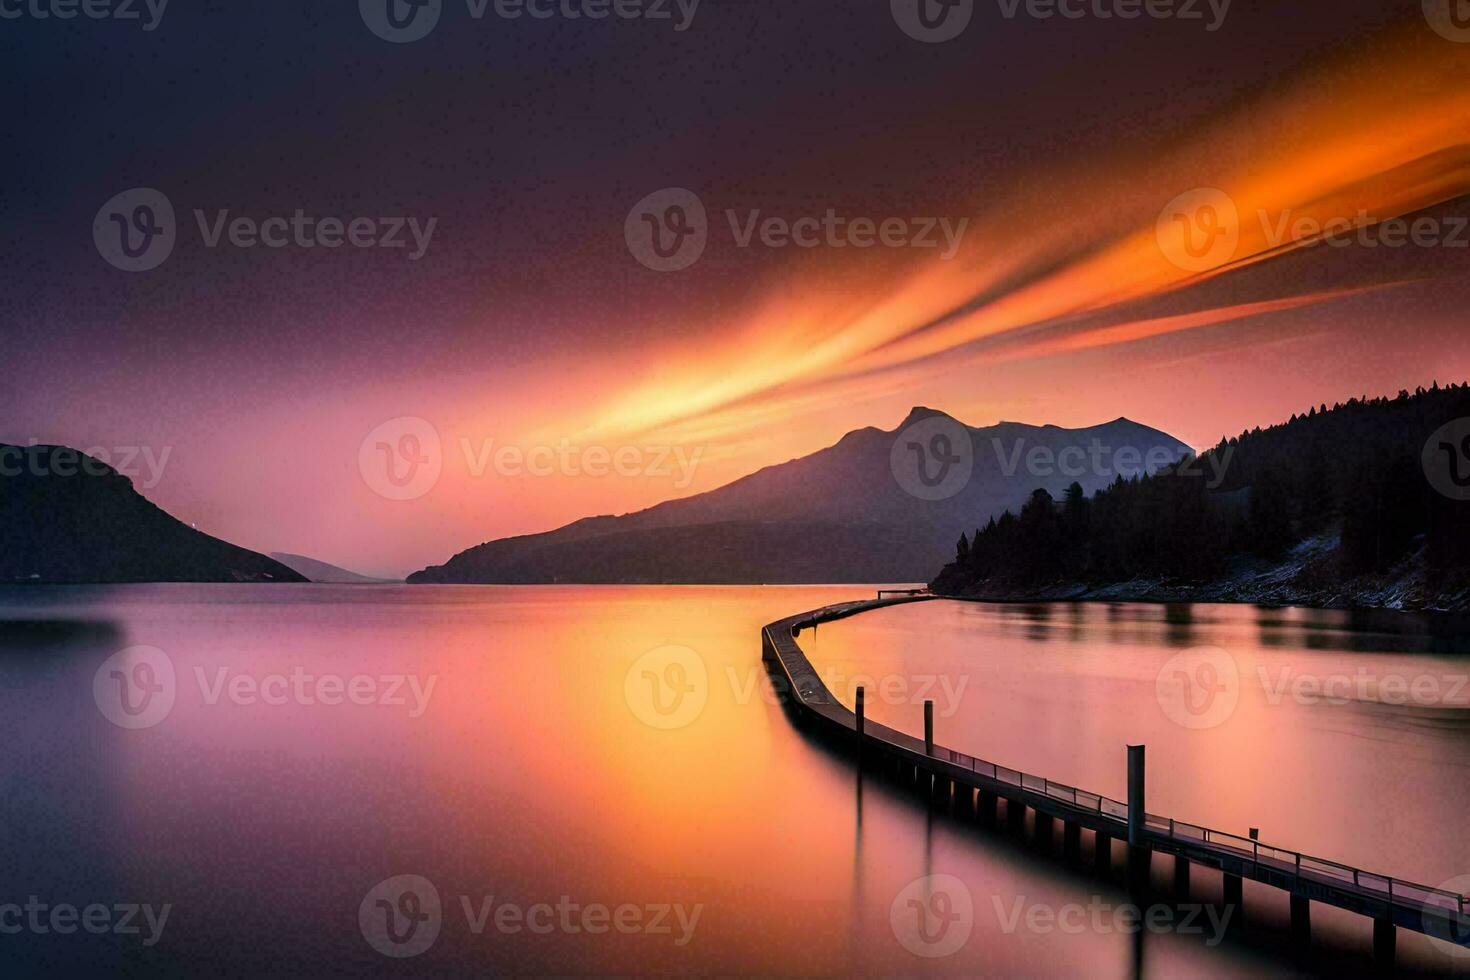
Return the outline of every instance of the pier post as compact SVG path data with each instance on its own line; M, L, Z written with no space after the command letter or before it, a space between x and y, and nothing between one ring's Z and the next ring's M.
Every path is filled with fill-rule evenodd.
M934 753L934 702L930 700L924 700L924 731L925 755L932 757Z
M1145 745L1128 745L1127 749L1128 767L1128 876L1131 885L1141 886L1147 883L1151 856L1151 852L1144 844L1144 834L1146 813L1145 792Z
M1177 855L1175 860L1174 879L1174 889L1176 896L1188 896L1190 885L1190 861L1182 855Z
M1396 928L1391 919L1381 918L1375 918L1373 945L1375 962L1382 968L1391 968L1395 960Z
M1310 900L1305 896L1290 894L1290 918L1291 930L1294 941L1301 943L1307 943L1310 939Z
M865 688L861 686L856 688L855 704L857 748L859 756L859 760L861 764L865 726Z
M978 791L978 817L987 826L993 825L997 817L997 807L998 797L993 793L982 789Z
M974 816L975 808L975 791L973 787L956 781L954 785L954 808L957 818L968 819Z
M1063 851L1065 860L1075 863L1080 858L1080 843L1081 825L1073 821L1065 821L1063 827L1064 844Z
M1025 815L1026 806L1018 800L1006 799L1007 823L1008 828L1011 832L1019 835L1024 829Z
M1054 820L1052 816L1037 809L1035 820L1035 835L1033 843L1036 848L1045 853L1050 853L1054 836Z
M1238 930L1242 929L1244 925L1243 881L1240 876L1225 872L1223 876L1223 898L1224 914L1229 915L1230 928Z
M1128 843L1134 847L1141 847L1145 822L1145 745L1128 745L1127 749L1128 767Z
M1112 863L1112 836L1099 832L1095 836L1095 866L1097 871L1105 875L1111 873Z

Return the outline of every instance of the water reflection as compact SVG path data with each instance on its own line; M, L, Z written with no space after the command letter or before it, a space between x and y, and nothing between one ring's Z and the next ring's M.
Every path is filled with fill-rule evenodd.
M1276 906L1250 896L1253 931L1217 950L1191 935L1045 929L1011 918L1015 903L1053 910L1130 901L1115 871L1101 877L1057 847L1017 846L1002 825L943 808L795 727L760 662L759 627L786 614L861 595L855 588L137 587L109 589L0 589L0 689L10 749L0 760L2 903L11 899L171 901L176 908L163 941L146 949L121 937L4 936L8 967L18 973L182 971L205 963L236 974L618 972L803 974L1252 975L1282 963ZM1270 704L1255 668L1351 672L1381 652L1355 649L1352 620L1248 609L1075 604L1008 606L932 603L871 613L802 635L817 664L869 675L968 677L951 713L938 717L940 741L1120 797L1125 741L1149 741L1153 809L1322 842L1330 855L1449 876L1459 856L1452 835L1422 833L1463 813L1466 781L1444 779L1465 756L1464 712L1356 700L1353 705ZM662 934L475 931L461 909L494 902L679 903L704 907L693 941L681 947ZM1218 644L1238 657L1245 691L1232 718L1206 732L1180 731L1160 713L1154 691L1159 665L1184 645ZM426 877L444 900L444 922L434 946L415 960L394 964L365 942L355 916L369 888L400 873ZM155 727L125 731L103 716L93 698L93 674L117 650L139 643L167 651L179 683L172 711ZM973 937L941 959L919 959L896 939L892 906L909 883L931 874L957 877L973 898ZM271 678L353 678L435 680L424 712L377 697L358 703L322 692L270 704ZM627 679L649 652L673 645L693 650L700 669L671 672L656 704L634 704ZM1432 631L1393 633L1403 670L1450 670ZM918 731L924 694L910 684L894 700L870 699L873 719ZM1329 954L1362 938L1362 920L1313 919ZM1306 641L1328 620L1345 640L1322 652ZM1190 897L1216 900L1219 882L1197 874ZM1401 939L1407 971L1432 963Z

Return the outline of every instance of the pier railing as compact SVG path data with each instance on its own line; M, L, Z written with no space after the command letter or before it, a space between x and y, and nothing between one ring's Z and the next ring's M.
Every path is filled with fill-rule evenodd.
M1461 894L1362 869L1225 832L1153 814L1146 814L1144 824L1146 831L1165 838L1207 847L1276 871L1347 886L1380 896L1388 902L1458 916L1470 929L1470 920L1466 920L1466 897ZM934 744L929 757L984 776L1117 821L1126 826L1130 812L1126 803ZM786 639L811 671L819 690L810 689L799 692L801 699L840 706L795 642L794 635L804 628L904 599L881 599L877 601L843 603L785 621ZM869 725L866 737L907 753L915 750L911 745L884 736L884 725ZM910 742L914 737L889 729ZM914 598L931 598L926 594Z

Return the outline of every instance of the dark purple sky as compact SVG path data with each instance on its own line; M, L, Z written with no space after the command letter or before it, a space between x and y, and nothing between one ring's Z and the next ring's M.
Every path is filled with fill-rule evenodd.
M1129 264L1127 237L1183 191L1226 182L1247 213L1255 178L1283 190L1298 158L1342 204L1398 160L1393 112L1423 103L1413 64L1443 61L1442 87L1463 92L1470 47L1436 35L1417 1L1233 2L1217 31L1196 20L1004 17L998 0L977 3L967 31L947 44L922 44L899 30L887 0L703 0L686 31L669 21L472 18L464 0L445 0L438 27L420 41L391 45L370 32L356 3L172 1L154 30L119 19L0 19L0 76L5 84L0 323L7 383L0 398L0 440L169 451L165 472L144 493L178 516L254 549L299 551L373 572L405 572L482 540L706 489L869 424L892 427L910 403L930 403L978 424L1004 417L1082 425L1126 414L1200 444L1321 400L1465 376L1463 250L1357 248L1270 259L1182 291L1158 281L1117 297L1099 287ZM969 252L947 264L917 250L737 247L723 213L766 215L948 216L970 222ZM467 473L463 444L559 445L560 440L609 446L698 445L703 462L693 480ZM427 250L207 247L194 210L260 221L282 214L436 221ZM654 273L631 258L623 226L635 201L670 186L695 191L711 215L711 240L698 264L678 274ZM99 256L92 225L104 201L137 186L158 189L177 211L177 243L158 269L123 273ZM359 445L380 423L404 416L429 419L443 439L442 482L414 500L386 500L360 472ZM1451 167L1421 179L1393 170L1396 193L1361 192L1377 219L1433 204L1442 218L1464 212ZM1085 307L1122 331L1067 349ZM1446 145L1431 122L1404 120L1401 133L1418 150ZM950 312L996 313L929 350ZM995 336L1045 342L996 361ZM1200 312L1211 325L1131 326ZM1037 303L1020 288L1038 282L1063 301ZM1343 171L1311 159L1328 142ZM1308 208L1315 194L1291 187L1286 199ZM1354 139L1383 156L1358 162Z

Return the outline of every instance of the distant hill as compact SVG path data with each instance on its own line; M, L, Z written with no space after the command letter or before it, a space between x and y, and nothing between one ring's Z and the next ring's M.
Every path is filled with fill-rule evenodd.
M0 445L0 582L93 583L148 582L303 582L301 575L277 561L202 533L173 518L137 493L128 478L96 459L67 447Z
M1008 422L972 429L941 412L916 407L895 430L868 428L853 431L825 450L764 469L716 490L626 515L588 518L549 532L486 542L409 577L411 583L825 583L923 581L952 554L957 527L1018 506L1038 483L1060 491L1075 479L1093 491L1109 484L1119 471L1130 474L1160 468L1192 452L1188 446L1163 432L1123 419L1079 430Z
M314 583L331 584L381 584L402 581L365 576L313 558L289 553L272 552L270 557L291 568Z
M1147 478L1120 481L1091 497L1078 487L1059 497L1038 487L1022 507L986 524L972 539L964 536L931 586L937 592L998 599L1085 598L1253 602L1326 606L1375 606L1456 610L1470 608L1470 386L1435 386L1387 398L1357 398L1332 406L1316 405L1280 424L1225 440L1182 471L1169 469ZM1220 473L1213 486L1201 474Z

